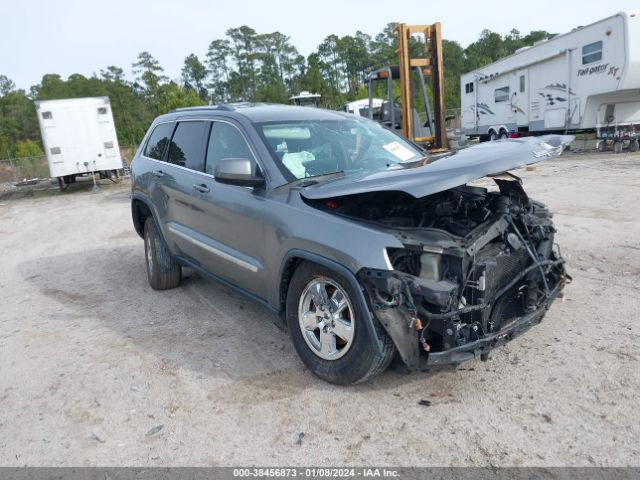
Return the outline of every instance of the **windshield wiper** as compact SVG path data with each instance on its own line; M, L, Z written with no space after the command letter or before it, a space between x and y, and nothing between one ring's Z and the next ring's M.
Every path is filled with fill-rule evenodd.
M340 174L344 174L344 170L340 170L338 171L330 172L317 175L313 175L301 178L294 181L289 184L293 185L300 186L304 187L316 184L323 180L329 178L333 178L333 176L337 176Z

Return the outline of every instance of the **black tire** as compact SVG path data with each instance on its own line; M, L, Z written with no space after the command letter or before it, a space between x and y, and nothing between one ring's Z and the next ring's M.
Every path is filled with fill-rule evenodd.
M396 352L393 342L374 318L374 324L381 346L381 354L377 351L362 317L368 312L363 312L355 300L356 294L350 284L345 278L329 269L313 263L303 262L296 270L292 278L287 292L286 307L286 314L288 329L295 348L302 361L315 375L328 382L340 385L347 385L363 382L382 372L388 367ZM298 316L299 303L308 284L315 279L327 279L339 285L346 294L354 311L352 321L354 326L352 343L348 350L342 357L332 360L323 359L314 352L304 339Z
M614 153L617 154L621 153L622 151L622 141L615 141L614 144Z
M144 226L144 235L145 253L147 276L150 286L155 290L164 290L174 288L180 284L181 278L181 267L174 259L170 253L153 217L149 216L146 220Z
M494 141L498 140L499 137L497 133L493 130L492 129L489 133L489 141Z
M505 131L501 131L499 135L499 139L504 140L509 138L508 133Z
M639 147L639 141L636 139L632 139L634 140L631 140L629 145L629 149L631 152L635 152L638 151Z
M605 152L606 148L606 141L604 140L602 140L598 142L597 147L598 152Z

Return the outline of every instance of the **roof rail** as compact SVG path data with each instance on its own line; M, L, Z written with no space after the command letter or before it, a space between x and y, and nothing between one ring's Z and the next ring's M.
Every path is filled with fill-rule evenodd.
M170 111L170 113L177 112L202 111L200 110L232 111L240 109L260 106L277 105L273 103L259 102L236 102L232 103L213 105L209 105L186 107L176 108Z
M207 110L230 111L235 110L230 105L222 104L220 105L209 105L199 106L183 107L172 109L169 113L178 112L183 112L194 111Z

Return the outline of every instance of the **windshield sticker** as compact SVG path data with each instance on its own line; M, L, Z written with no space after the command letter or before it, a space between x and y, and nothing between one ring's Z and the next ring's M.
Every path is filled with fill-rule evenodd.
M383 148L396 157L401 161L406 161L414 157L415 155L413 152L396 141L390 143L383 146Z

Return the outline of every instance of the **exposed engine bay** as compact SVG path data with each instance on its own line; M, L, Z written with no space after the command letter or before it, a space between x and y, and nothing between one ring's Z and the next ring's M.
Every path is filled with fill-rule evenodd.
M387 248L390 270L362 270L358 276L368 294L372 311L393 339L405 363L414 370L425 360L430 364L457 363L478 355L484 360L494 346L519 334L541 320L546 310L568 279L560 253L554 246L554 228L551 214L542 203L530 200L522 188L520 179L509 174L492 177L499 190L465 185L420 198L398 191L370 192L315 201L316 206L336 214L374 224L398 237L405 248Z

